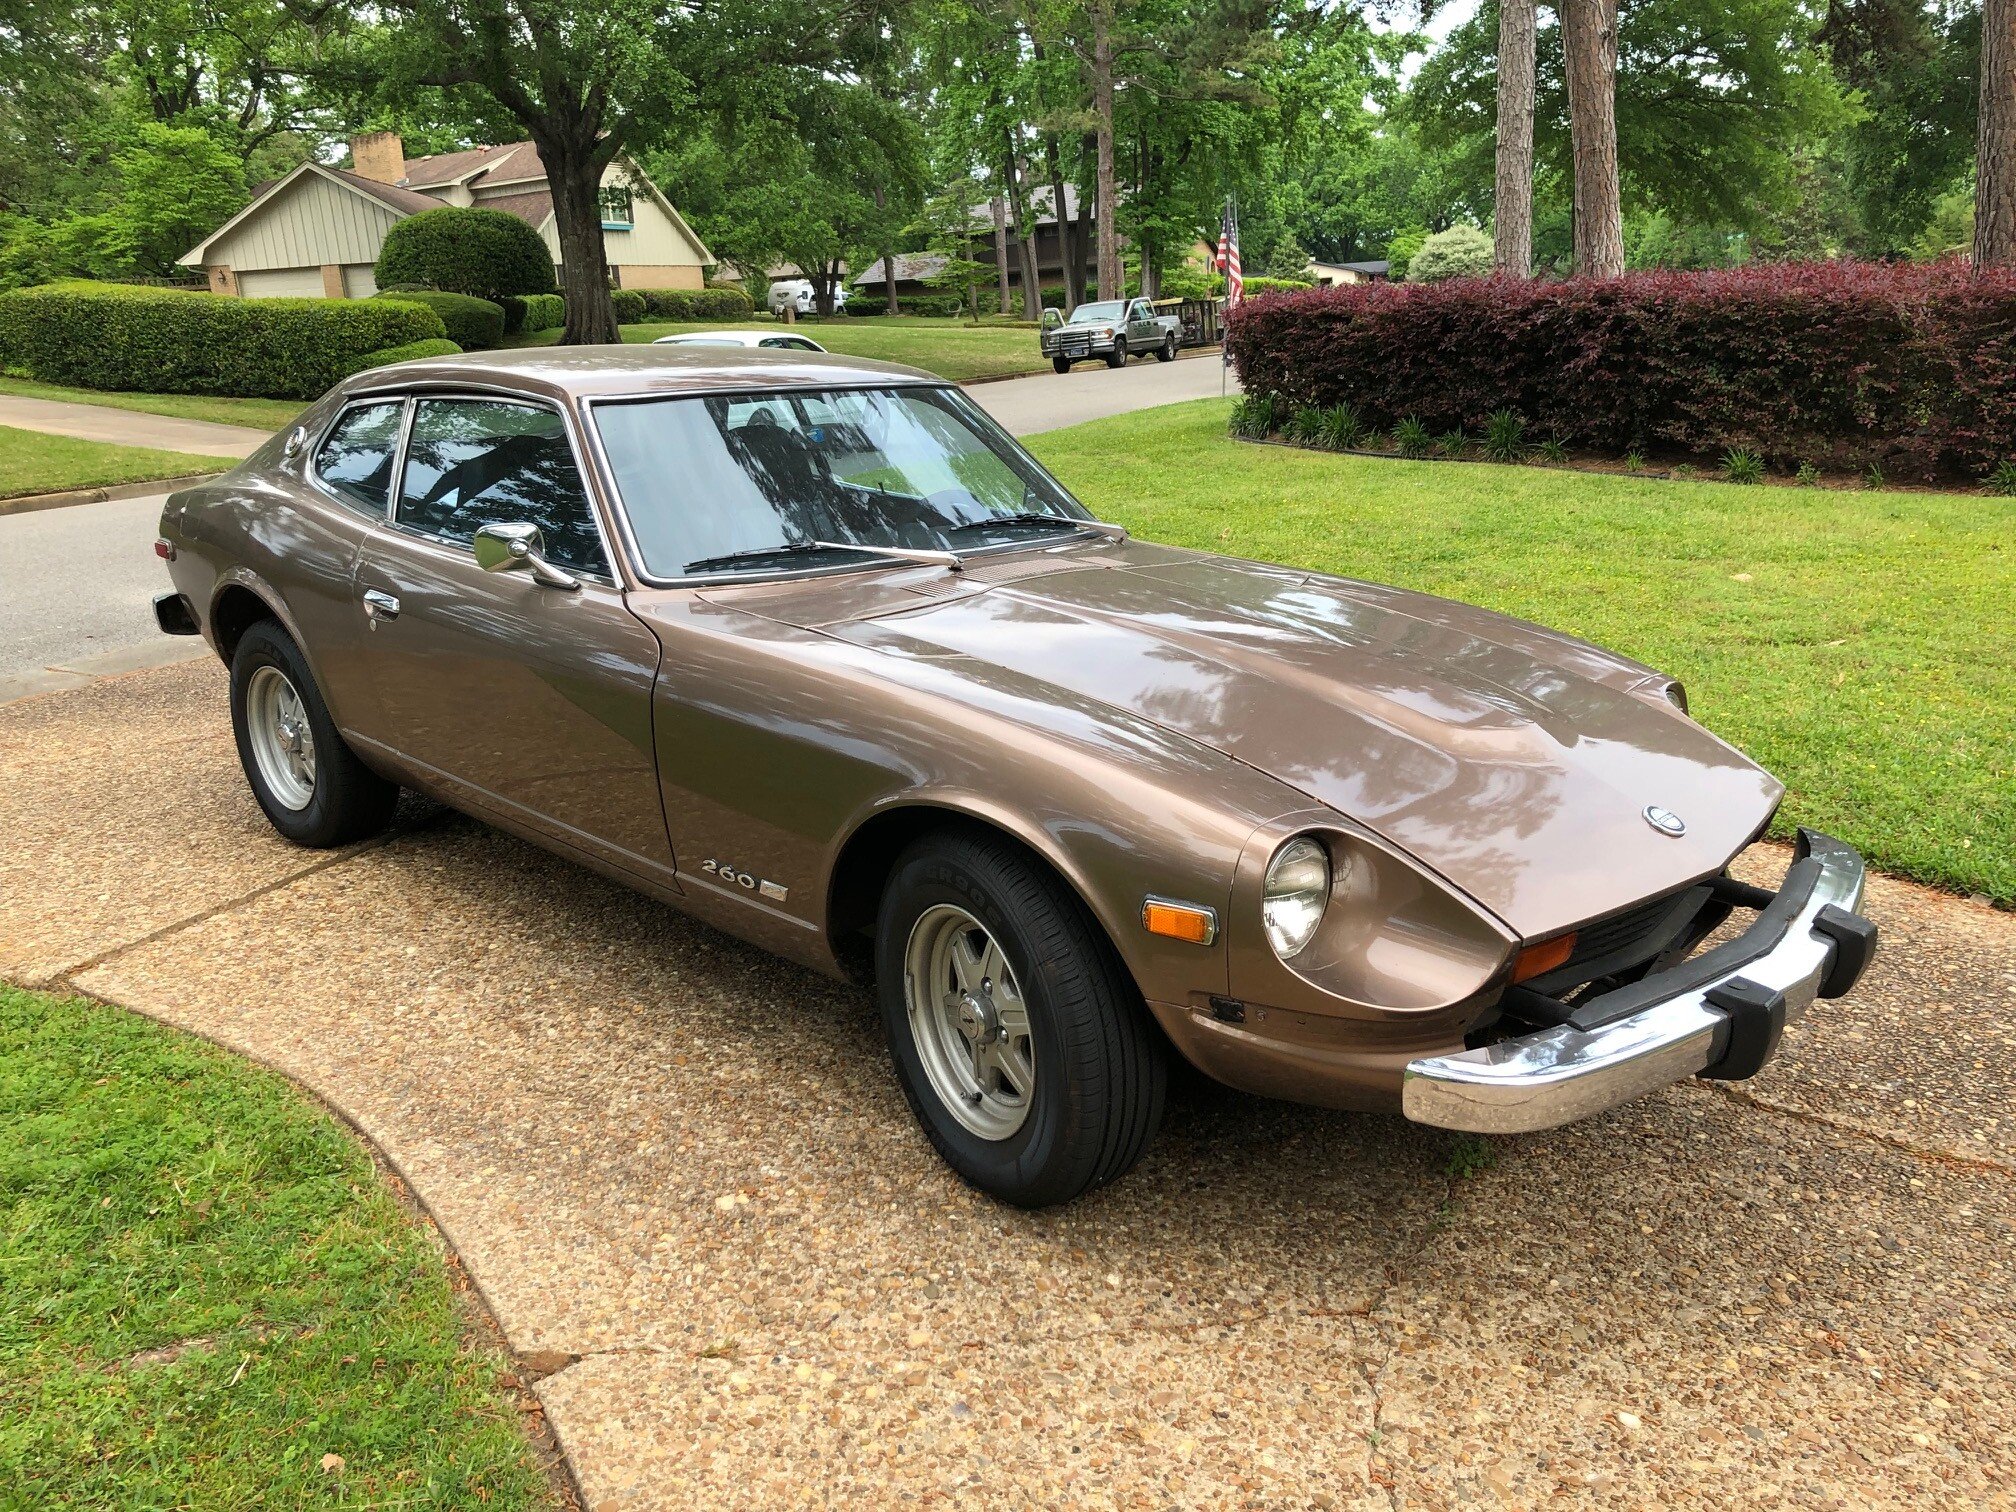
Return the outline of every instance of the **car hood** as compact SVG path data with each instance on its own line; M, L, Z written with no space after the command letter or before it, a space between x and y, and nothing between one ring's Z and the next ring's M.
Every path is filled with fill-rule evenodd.
M1462 889L1525 938L1563 929L1716 871L1765 824L1783 789L1769 774L1664 702L1651 669L1552 631L1423 594L1248 562L1131 544L1113 551L1077 554L947 581L943 596L918 605L915 593L868 595L850 621L803 613L783 615L855 642L899 653L967 656L1126 709L1251 766L1380 834ZM1669 837L1646 819L1648 805L1680 815L1686 834Z

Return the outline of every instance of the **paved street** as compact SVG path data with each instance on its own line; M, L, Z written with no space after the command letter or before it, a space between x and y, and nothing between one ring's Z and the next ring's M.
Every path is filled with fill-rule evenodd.
M152 621L151 596L166 587L165 571L151 552L162 495L0 517L0 702L156 660L204 654L200 642L162 638ZM1052 374L975 386L968 391L1011 432L1027 434L1136 409L1218 394L1220 365L1215 356L1166 363L1138 361L1122 371L1085 365L1064 376ZM0 396L0 424L189 451L244 455L265 438L258 432L101 407Z
M391 837L332 855L288 849L258 815L236 766L217 665L160 668L0 709L0 978L72 986L214 1038L298 1079L354 1119L426 1203L501 1322L596 1511L813 1505L1261 1507L1951 1507L2008 1505L2016 1465L2016 918L1879 877L1867 905L1886 947L1856 996L1820 1006L1765 1075L1736 1089L1687 1084L1579 1128L1474 1147L1391 1118L1322 1113L1190 1085L1140 1169L1070 1208L1029 1216L962 1188L919 1136L892 1079L869 997L777 963L537 850L416 801Z
M161 495L0 516L0 703L158 660L210 654L201 640L163 636L154 622L151 600L167 587L166 568L152 551L161 511Z

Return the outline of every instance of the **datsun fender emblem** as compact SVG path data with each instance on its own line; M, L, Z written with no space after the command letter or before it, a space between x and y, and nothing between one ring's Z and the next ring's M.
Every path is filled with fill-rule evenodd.
M1676 838L1686 834L1686 824L1678 815L1669 810L1657 805L1647 805L1643 811L1643 817L1652 827L1664 834Z

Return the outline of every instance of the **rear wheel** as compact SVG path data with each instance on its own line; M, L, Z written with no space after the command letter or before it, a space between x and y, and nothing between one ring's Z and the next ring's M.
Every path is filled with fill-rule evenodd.
M1176 336L1172 333L1166 336L1162 345L1155 354L1160 361L1167 362L1175 360L1178 348Z
M1061 356L1053 357L1053 368L1056 373L1061 375L1069 372L1072 365L1069 359Z
M305 847L337 847L382 831L391 820L400 789L366 768L339 735L299 648L277 623L269 619L256 621L240 638L232 658L230 699L236 744L249 785L270 822L286 838Z
M1115 341L1114 347L1105 359L1107 364L1111 368L1119 368L1124 366L1128 359L1128 351L1127 344L1124 338L1120 338Z
M1132 982L1095 921L1054 875L1010 842L984 834L950 831L922 838L898 860L883 898L876 945L878 991L896 1071L910 1105L940 1156L967 1182L1009 1203L1032 1208L1063 1202L1131 1170L1160 1123L1166 1092L1166 1057Z

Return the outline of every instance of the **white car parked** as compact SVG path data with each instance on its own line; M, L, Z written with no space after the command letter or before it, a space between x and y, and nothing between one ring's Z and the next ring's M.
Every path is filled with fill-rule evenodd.
M819 343L805 336L760 330L730 330L683 333L656 338L653 344L663 344L704 347L764 348L819 352L828 350Z
M786 306L793 306L798 315L816 314L817 304L815 291L811 280L800 278L779 280L770 285L768 293L768 308L773 315L781 315ZM843 284L834 288L833 309L836 314L843 309L849 298L849 292Z

